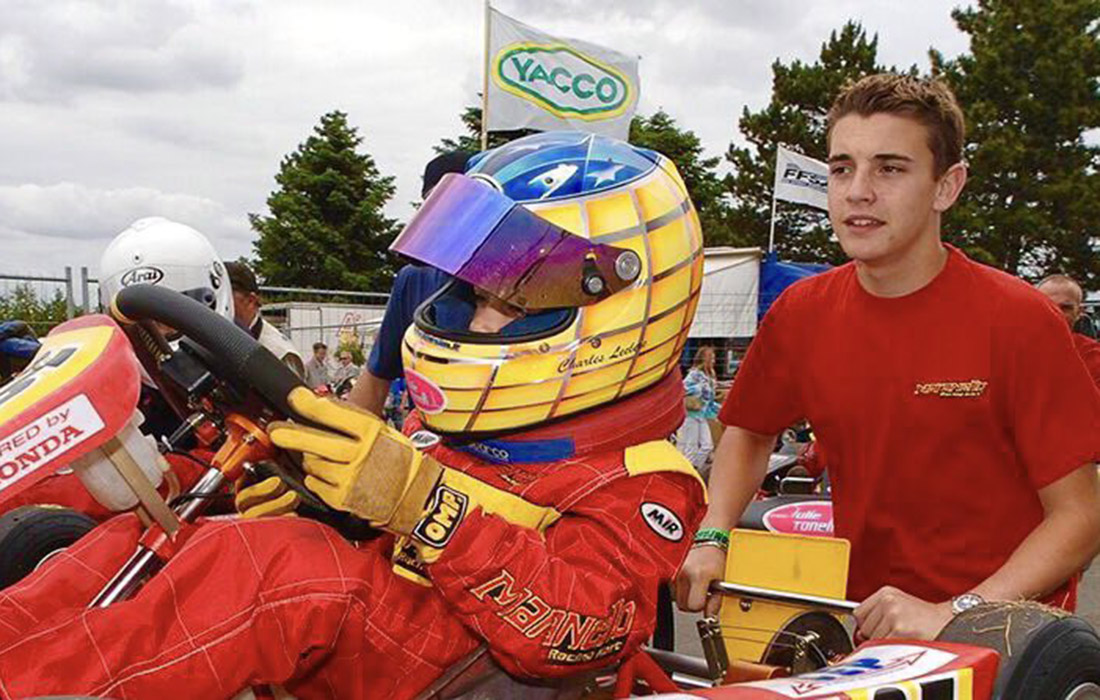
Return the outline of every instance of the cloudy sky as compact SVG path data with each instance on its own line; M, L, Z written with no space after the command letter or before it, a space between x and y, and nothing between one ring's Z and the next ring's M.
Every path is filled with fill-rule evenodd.
M304 139L325 111L346 110L383 172L395 175L398 193L388 212L404 220L419 192L421 170L438 139L458 133L461 108L474 103L481 84L482 2L471 0L0 0L0 273L60 274L65 265L96 267L100 253L112 235L140 216L161 215L191 224L208 234L225 258L250 253L253 238L246 213L263 212L280 159ZM885 64L926 66L930 45L951 56L966 50L967 41L950 19L950 9L966 0L934 0L905 4L884 0L494 0L497 9L554 35L581 38L641 56L642 114L661 107L699 135L710 153L718 155L739 136L735 123L743 107L758 108L769 100L772 61L814 60L829 31L854 18L880 37L880 57Z

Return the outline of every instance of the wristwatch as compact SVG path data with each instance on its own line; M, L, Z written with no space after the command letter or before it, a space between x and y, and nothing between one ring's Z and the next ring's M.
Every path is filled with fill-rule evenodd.
M951 609L953 614L956 615L987 602L980 594L969 592L951 598Z

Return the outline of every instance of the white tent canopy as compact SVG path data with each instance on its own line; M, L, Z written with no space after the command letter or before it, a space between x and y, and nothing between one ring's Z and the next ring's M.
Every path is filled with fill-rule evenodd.
M763 251L759 248L712 247L704 249L704 277L699 305L689 334L689 338L719 338L750 337L755 335L757 323L760 265Z

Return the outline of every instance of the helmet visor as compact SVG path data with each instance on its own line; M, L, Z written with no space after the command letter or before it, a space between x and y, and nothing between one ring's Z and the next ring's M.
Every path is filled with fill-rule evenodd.
M441 270L527 312L592 304L630 285L639 276L641 264L638 255L631 250L593 243L541 218L481 180L450 173L443 178L389 249Z

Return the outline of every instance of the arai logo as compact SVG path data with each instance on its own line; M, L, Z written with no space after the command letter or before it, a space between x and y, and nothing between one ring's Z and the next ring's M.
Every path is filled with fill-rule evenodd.
M503 90L534 103L558 117L591 120L605 119L621 115L632 101L633 88L623 73L571 47L559 44L516 43L505 46L496 56L492 65L492 75L495 83Z
M156 284L162 279L164 275L163 271L158 268L152 267L138 267L130 270L123 274L120 281L121 287L127 287L134 284Z
M410 397L417 408L426 414L438 414L446 408L446 398L441 389L428 378L414 370L406 369L404 373L407 387Z

